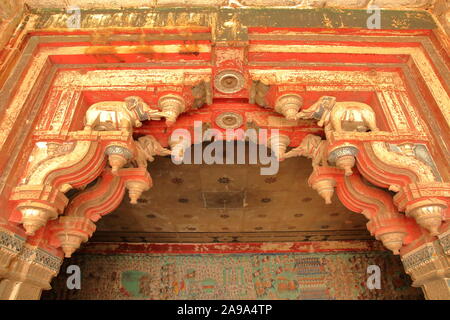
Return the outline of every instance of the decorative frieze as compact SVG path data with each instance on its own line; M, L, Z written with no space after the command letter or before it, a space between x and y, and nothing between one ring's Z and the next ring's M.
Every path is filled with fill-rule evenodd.
M0 249L4 249L17 254L21 251L25 241L25 239L14 233L7 232L0 230Z
M445 253L446 254L450 256L450 230L447 230L447 231L439 235L438 236L439 241Z
M48 269L55 271L55 275L58 271L62 263L62 258L53 255L41 249L36 247L32 247L25 245L20 253L16 258L32 263L36 263Z
M442 182L442 178L436 166L434 161L431 156L426 145L421 143L408 143L396 144L388 143L388 148L392 151L406 156L413 157L421 161L430 167L437 181Z
M408 273L412 272L419 267L423 266L431 262L434 257L436 257L436 252L434 247L432 243L427 243L427 244L402 256L401 259L405 268L405 271Z
M450 300L450 288L449 284L450 272L450 258L448 254L448 240L444 239L448 237L448 233L443 236L439 236L439 240L432 242L426 243L402 256L402 261L406 271L411 277L413 281L413 286L421 286L423 289L427 299ZM443 238L443 243L441 240Z

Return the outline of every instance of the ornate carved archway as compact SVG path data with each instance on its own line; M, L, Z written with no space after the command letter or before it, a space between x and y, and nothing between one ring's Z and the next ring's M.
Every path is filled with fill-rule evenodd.
M186 10L171 14L178 28L165 28L152 19L137 34L125 30L113 31L115 20L109 17L110 24L91 32L88 12L80 30L59 30L60 24L68 18L66 14L56 13L49 16L31 13L4 54L3 70L10 70L10 75L0 79L3 89L0 148L11 157L0 158L0 167L5 168L1 177L1 202L7 209L1 217L0 276L0 297L5 298L36 298L57 272L62 255L68 257L95 232L95 222L118 206L127 191L132 203L153 184L146 164L156 156L180 156L195 140L194 121L204 123L201 130L278 129L279 135L269 136L266 142L281 161L286 157L305 156L312 159L313 167L309 183L328 203L334 191L346 207L365 216L368 230L390 250L401 255L406 270L430 298L450 298L448 279L450 182L448 168L449 107L448 58L438 30L432 24L404 30L379 30L369 34L363 29L311 29L278 21L277 28L249 19L245 10L215 11L216 17L225 27L214 25L207 18L211 11L192 11L189 19L196 22L195 28L182 19L190 11ZM179 128L193 134L173 140L171 134ZM153 12L157 17L169 19L166 12Z

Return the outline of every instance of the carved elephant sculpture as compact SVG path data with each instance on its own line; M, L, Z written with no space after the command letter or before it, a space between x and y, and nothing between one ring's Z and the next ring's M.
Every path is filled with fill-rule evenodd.
M327 141L316 135L308 134L302 141L299 146L291 150L285 154L285 158L288 158L298 156L303 156L312 159L312 167L321 166L328 166L327 157Z
M142 121L151 119L160 116L158 110L151 109L140 97L131 96L122 101L106 101L96 103L90 106L86 113L84 130L87 131L96 130L100 131L115 130L122 130L129 131L134 127L139 127L142 125Z
M136 143L137 153L136 159L136 163L138 167L147 167L147 161L154 162L154 155L164 156L171 155L171 150L163 147L161 145L153 136L148 135L146 136L140 137Z
M318 120L318 125L325 127L326 131L333 130L336 132L349 131L356 131L365 132L369 130L373 131L377 131L379 130L376 124L376 120L375 113L371 107L364 103L352 101L336 102L336 98L327 96L321 97L321 98L308 109L302 111L297 114L297 118L304 119L314 119Z

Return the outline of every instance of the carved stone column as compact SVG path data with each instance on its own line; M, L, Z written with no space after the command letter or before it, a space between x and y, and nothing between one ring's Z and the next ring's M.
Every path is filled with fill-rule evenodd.
M24 245L25 239L7 230L0 227L0 279L4 277L8 273L9 267L12 261L19 253Z
M51 288L50 283L51 279L56 276L62 262L61 258L54 256L39 248L26 244L17 256L13 259L8 267L8 271L0 281L0 300L26 300L39 299L41 294L42 290L47 290Z
M438 300L450 300L450 229L446 232L440 235L437 240L423 244L407 253L402 256L402 260L406 273L410 275L413 281L413 286L422 288L427 299Z

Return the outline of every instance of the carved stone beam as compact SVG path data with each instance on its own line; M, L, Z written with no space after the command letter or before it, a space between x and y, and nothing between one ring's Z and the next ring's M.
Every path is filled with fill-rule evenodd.
M66 209L64 216L85 217L94 222L98 221L103 215L115 209L121 203L125 191L123 179L119 176L113 174L106 168L94 186L80 193L73 198Z
M375 113L369 105L359 102L348 101L342 102L337 102L330 97L322 97L315 104L299 113L300 118L313 119L319 119L319 125L325 126L325 133L329 142L328 152L328 162L345 170L345 175L349 177L356 162L360 171L369 181L378 186L387 188L392 191L397 192L394 201L399 210L414 218L420 226L424 227L432 235L437 235L443 220L447 220L449 215L446 211L450 203L449 191L450 183L443 183L441 178L432 158L424 144L408 143L404 142L397 144L384 142L388 141L405 140L388 132L380 132L376 123Z

